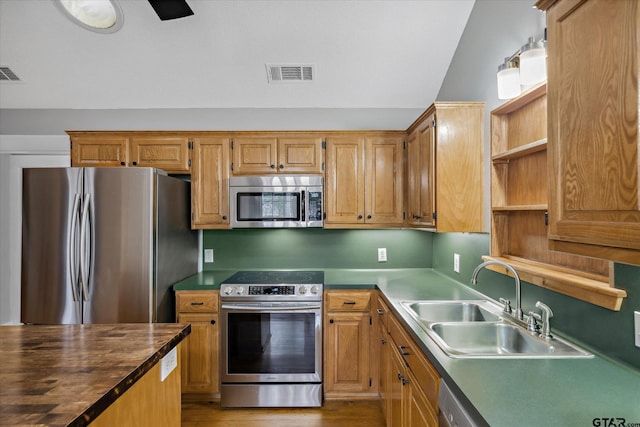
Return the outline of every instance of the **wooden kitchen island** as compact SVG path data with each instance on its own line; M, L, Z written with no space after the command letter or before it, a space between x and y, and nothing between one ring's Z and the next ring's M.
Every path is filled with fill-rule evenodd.
M174 324L117 324L113 325L0 326L0 425L79 426L89 425L96 426L134 425L139 426L180 426L180 370L177 346L191 332L190 325Z

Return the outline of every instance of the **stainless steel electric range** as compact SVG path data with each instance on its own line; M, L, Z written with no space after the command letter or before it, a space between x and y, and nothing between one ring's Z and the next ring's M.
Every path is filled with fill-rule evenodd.
M323 271L240 271L222 282L220 295L221 305L221 403L223 407L316 407L322 405L322 302L324 275Z

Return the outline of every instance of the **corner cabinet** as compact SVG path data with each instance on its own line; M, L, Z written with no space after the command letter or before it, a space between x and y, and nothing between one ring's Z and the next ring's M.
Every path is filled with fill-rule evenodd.
M398 227L402 226L404 209L403 194L403 149L404 133L393 132L381 133L365 134L346 134L329 136L326 140L326 166L324 187L326 211L325 228L365 228Z
M194 139L194 158L192 176L192 229L213 229L220 228L225 229L230 227L229 214L229 162L230 138L223 136L202 136Z
M191 161L190 150L192 141L188 136L169 132L149 132L145 131L133 132L77 131L69 131L71 142L71 166L76 167L152 167L164 170L169 173L182 174L187 174L191 172Z
M371 312L373 292L368 290L327 290L324 295L324 395L325 399L369 399L377 397L377 377L374 383L372 364L376 360L371 353L372 317Z
M191 323L191 333L181 345L180 357L181 363L182 393L204 395L208 398L220 399L219 359L219 328L218 323L219 301L219 291L176 291L176 303L177 323Z
M509 263L516 269L523 280L612 310L619 310L626 291L613 287L612 266L609 261L549 250L548 217L554 216L549 198L555 188L547 180L548 173L547 100L546 85L542 84L507 102L491 112L491 257ZM494 265L487 267L502 274L509 274L503 267Z
M263 132L254 134L248 134L236 133L232 142L232 175L260 175L277 173L282 174L323 174L323 162L322 137L305 134L276 134Z
M412 227L421 228L433 228L440 232L483 232L483 121L484 103L474 103L434 103L409 127L407 142L407 224Z
M640 174L639 97L640 1L572 0L541 0L535 6L547 12L548 46L549 142L549 236L551 249L640 265Z

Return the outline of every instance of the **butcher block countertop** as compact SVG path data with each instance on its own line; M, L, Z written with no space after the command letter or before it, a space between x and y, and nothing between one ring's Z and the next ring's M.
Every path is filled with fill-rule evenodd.
M0 327L0 425L81 426L90 423L152 368L163 357L190 333L190 325L176 324L117 324L113 325L60 325L42 326L32 325Z

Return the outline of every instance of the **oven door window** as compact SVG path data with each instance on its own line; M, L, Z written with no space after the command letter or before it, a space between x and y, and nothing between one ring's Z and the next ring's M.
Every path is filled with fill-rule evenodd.
M229 374L307 374L315 372L316 348L315 313L228 313L228 347L227 368Z
M287 220L298 221L301 219L301 192L238 192L236 196L237 212L237 221L283 221Z

